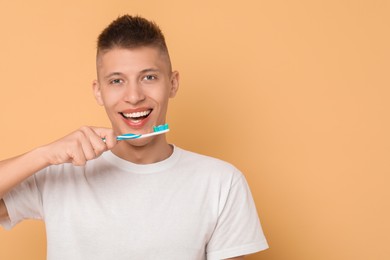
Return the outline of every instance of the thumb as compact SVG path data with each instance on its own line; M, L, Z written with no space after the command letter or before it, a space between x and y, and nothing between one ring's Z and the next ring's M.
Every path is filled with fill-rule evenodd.
M109 128L96 127L92 127L92 129L96 134L98 136L105 142L108 150L112 149L117 143L116 135L114 133L113 129Z

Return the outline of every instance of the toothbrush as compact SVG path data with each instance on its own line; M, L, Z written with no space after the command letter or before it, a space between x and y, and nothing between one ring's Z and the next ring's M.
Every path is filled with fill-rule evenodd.
M153 128L153 132L145 134L134 134L130 133L124 134L117 136L117 140L119 141L122 140L139 139L157 135L165 133L169 131L169 127L168 124L163 124L165 125L154 126Z

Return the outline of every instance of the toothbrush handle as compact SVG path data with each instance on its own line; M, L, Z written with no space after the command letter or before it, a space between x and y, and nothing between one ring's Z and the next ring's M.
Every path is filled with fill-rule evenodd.
M166 130L157 131L159 132L154 132L146 134L141 135L138 137L134 137L137 139L145 138L148 137L158 135L163 134L169 131L169 129L164 129Z
M164 129L166 130L161 130L159 131L146 134L139 135L135 134L129 134L117 136L117 140L122 140L137 139L146 138L148 137L157 135L165 133L169 131L169 129Z

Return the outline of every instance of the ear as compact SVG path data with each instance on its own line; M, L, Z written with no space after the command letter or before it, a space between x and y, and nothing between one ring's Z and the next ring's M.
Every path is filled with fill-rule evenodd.
M92 84L92 86L94 94L96 100L99 105L103 106L104 104L101 93L101 89L98 81L96 80L94 80Z
M171 77L170 81L171 85L171 87L169 97L171 98L175 97L177 92L179 88L179 72L177 71L173 71Z

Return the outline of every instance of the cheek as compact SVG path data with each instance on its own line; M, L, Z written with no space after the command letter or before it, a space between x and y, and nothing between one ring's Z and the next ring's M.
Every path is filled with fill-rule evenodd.
M121 92L120 91L106 90L104 91L102 91L102 99L105 107L111 107L118 103L121 100L122 96Z
M158 106L159 105L161 109L166 109L166 108L168 104L169 97L169 93L165 92L161 92L161 93L158 94L160 95L154 95L154 99L157 104L158 102Z
M168 98L169 94L166 90L164 86L155 86L153 87L146 87L143 89L143 93L146 98L150 100L153 100L156 104L160 104L165 103L167 98Z

